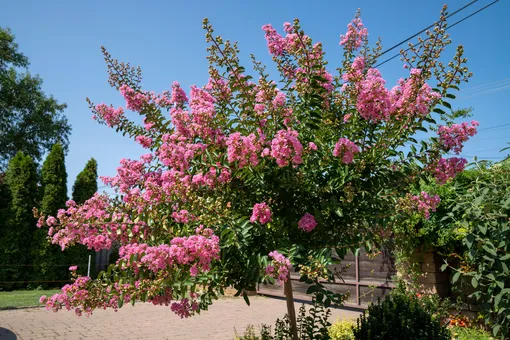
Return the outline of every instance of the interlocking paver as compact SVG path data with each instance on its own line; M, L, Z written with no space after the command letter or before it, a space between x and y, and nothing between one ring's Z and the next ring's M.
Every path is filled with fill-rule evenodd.
M178 339L186 340L205 339L209 340L220 339L234 339L234 328L239 334L243 333L247 325L252 324L256 327L262 323L273 325L275 320L283 317L286 312L286 305L284 300L261 297L250 297L251 306L247 306L243 299L231 298L221 299L213 304L209 310L189 319L181 319L166 307L140 303L133 306L127 306L116 312L112 310L98 310L90 317L77 317L74 313L63 310L57 313L49 312L42 308L10 310L0 311L0 329L7 329L16 334L18 340L33 339L81 339L85 340L98 339L112 340L117 339L125 340L132 339ZM341 318L353 318L358 316L359 312L342 309L332 309L331 321ZM4 333L0 332L1 340ZM300 308L298 303L295 308Z

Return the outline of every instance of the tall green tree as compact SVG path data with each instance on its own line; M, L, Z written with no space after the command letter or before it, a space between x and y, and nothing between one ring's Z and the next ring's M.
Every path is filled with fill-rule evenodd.
M60 141L66 150L71 129L63 112L67 105L60 103L54 98L45 94L42 90L42 80L38 76L34 76L28 73L27 68L29 64L28 58L19 51L11 30L0 28L0 170L5 168L8 162L18 151L22 151L37 161L41 160L43 154L51 149L56 142Z
M10 198L7 210L6 221L1 223L0 236L0 276L0 282L12 282L14 283L0 285L0 289L11 289L23 286L20 282L26 281L30 279L30 272L26 266L29 262L30 246L33 234L36 228L36 222L32 212L33 207L37 205L37 169L36 164L32 158L22 152L18 152L9 163L5 177L5 185L2 189Z
M73 186L72 198L76 203L81 204L94 195L94 193L98 191L97 180L97 163L95 159L91 158L87 163L84 169L79 173Z
M60 143L55 143L43 164L41 174L42 200L41 198L40 210L48 214L56 214L59 209L64 208L67 200L67 175L65 165L65 159L63 147ZM43 229L39 229L35 231L31 249L31 255L34 266L34 278L39 281L45 281L64 280L68 278L65 257L61 249L57 246L47 242L47 231Z

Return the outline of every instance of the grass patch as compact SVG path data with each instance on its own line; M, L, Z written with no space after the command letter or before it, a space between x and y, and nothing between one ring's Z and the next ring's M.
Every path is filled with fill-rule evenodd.
M9 309L27 307L33 307L42 306L39 302L39 298L43 295L50 296L60 291L61 290L32 290L28 291L22 291L0 292L0 310L5 309Z

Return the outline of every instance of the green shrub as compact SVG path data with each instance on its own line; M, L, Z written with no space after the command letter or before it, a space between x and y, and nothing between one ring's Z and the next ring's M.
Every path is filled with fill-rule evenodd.
M353 328L354 339L365 340L377 339L380 340L450 340L450 333L446 327L442 325L438 319L434 319L431 314L424 310L420 305L416 299L402 294L398 294L389 297L381 303L380 299L377 304L372 304L358 320L357 325Z
M333 340L354 340L353 328L356 324L356 321L352 320L342 320L334 323L328 330L329 337Z
M453 340L494 340L494 338L487 332L481 329L476 328L456 327L452 327L450 330Z
M297 317L298 339L314 339L323 340L330 339L328 332L328 330L331 324L328 320L331 313L330 310L316 304L307 312L306 306L304 304L300 307ZM253 325L248 325L244 333L240 336L235 331L235 340L283 340L292 339L292 335L290 327L290 320L286 314L283 319L277 319L275 323L274 334L271 331L271 327L263 324L261 326L261 331L258 337L256 333Z

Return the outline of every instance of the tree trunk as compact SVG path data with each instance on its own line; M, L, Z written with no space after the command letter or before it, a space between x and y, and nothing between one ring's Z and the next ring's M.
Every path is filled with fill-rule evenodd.
M288 315L290 322L290 331L292 335L292 339L294 340L298 340L297 324L296 319L296 315L293 296L292 285L290 276L290 272L287 280L284 284L284 293L286 298L287 310Z

